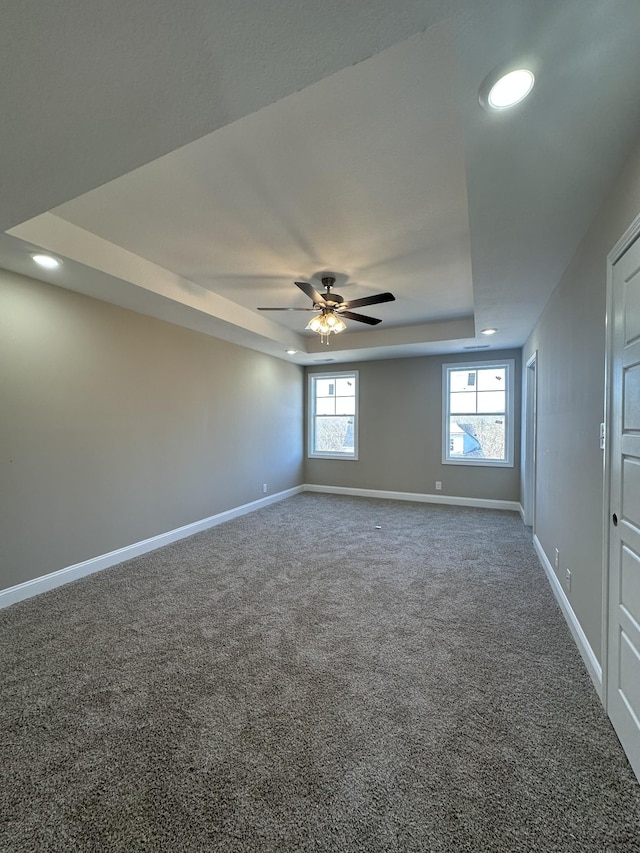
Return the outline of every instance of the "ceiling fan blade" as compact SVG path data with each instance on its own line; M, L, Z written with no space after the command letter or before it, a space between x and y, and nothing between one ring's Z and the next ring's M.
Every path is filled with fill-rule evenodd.
M371 325L375 325L380 324L381 320L364 315L347 311L340 311L339 316L347 318L353 320Z
M309 283L296 281L295 284L313 301L314 305L316 304L325 305L325 298Z
M340 308L348 308L346 309L361 307L393 301L395 301L395 297L389 292L352 300L341 303Z
M289 307L259 307L255 310L266 311L316 311L315 308Z

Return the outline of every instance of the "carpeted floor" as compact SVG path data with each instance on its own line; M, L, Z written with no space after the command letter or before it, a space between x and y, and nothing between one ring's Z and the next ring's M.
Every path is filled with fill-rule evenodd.
M640 851L640 789L597 698L534 553L529 532L514 513L303 494L0 612L1 697L0 714L0 851L379 851L596 853Z

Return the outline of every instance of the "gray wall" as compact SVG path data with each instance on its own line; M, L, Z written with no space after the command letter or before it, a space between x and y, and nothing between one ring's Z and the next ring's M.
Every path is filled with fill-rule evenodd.
M536 534L550 562L554 565L554 548L560 549L560 581L567 567L572 571L572 583L568 598L596 656L601 657L602 626L603 454L599 448L598 429L604 415L606 256L640 210L640 153L639 149L626 166L581 244L522 351L524 363L537 349L538 397L538 420L536 482Z
M450 355L362 362L308 368L308 372L359 369L359 460L305 459L305 482L312 484L433 494L437 480L442 482L442 495L519 501L520 483L519 455L520 437L521 354L519 350L484 351L480 354ZM516 382L515 467L499 468L442 465L442 363L486 361L495 358L515 358Z
M303 368L47 284L0 270L0 588L8 587L263 497L262 482L274 493L302 483Z

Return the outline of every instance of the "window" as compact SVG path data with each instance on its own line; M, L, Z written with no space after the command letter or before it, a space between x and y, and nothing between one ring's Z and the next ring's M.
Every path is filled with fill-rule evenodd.
M309 374L309 457L357 459L357 435L358 375L357 371L326 374Z
M467 364L443 364L443 463L453 464L513 467L513 445L514 361L508 360Z

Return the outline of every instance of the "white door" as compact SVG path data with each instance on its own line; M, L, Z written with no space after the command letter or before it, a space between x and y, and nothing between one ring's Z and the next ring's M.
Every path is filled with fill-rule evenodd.
M609 604L607 711L636 774L640 779L640 239L636 241L613 266L612 355L610 498Z

